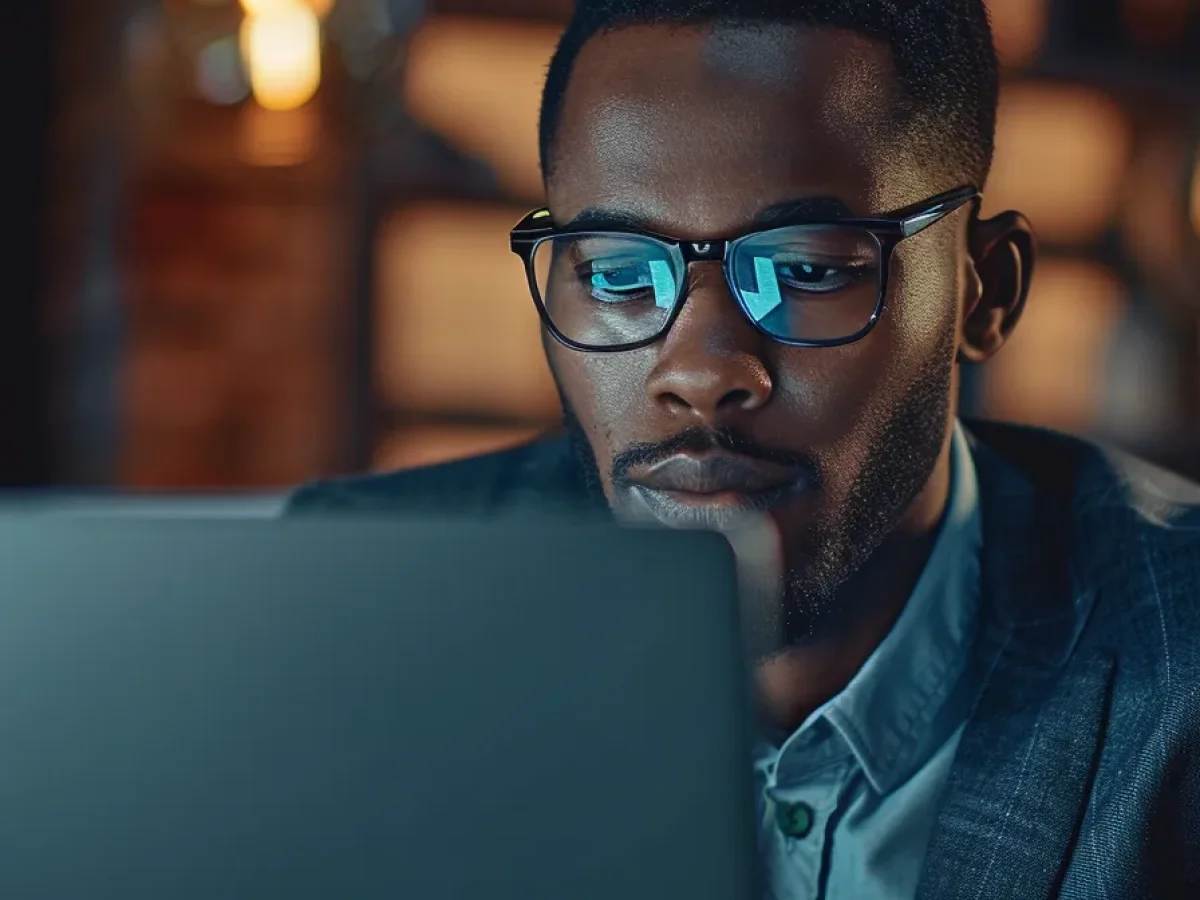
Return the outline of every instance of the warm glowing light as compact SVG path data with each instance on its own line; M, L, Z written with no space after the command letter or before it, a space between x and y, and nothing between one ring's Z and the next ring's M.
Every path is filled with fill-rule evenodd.
M285 11L298 5L303 0L241 0L241 6L247 16L260 16Z
M1122 110L1105 93L1085 87L1021 82L1008 85L1002 94L997 126L996 155L985 198L984 213L992 213L1005 209L1017 209L1027 214L1042 237L1059 243L1084 243L1097 237L1113 219L1131 150L1131 127Z
M1087 262L1064 260L1043 260L1036 268L1026 311L1009 342L985 368L985 414L1084 434L1095 427L1103 414L1109 353L1118 322L1126 307L1126 296L1120 280L1109 270Z
M406 105L414 116L473 156L487 162L509 194L536 200L543 192L537 149L537 120L546 67L562 29L551 26L503 24L488 20L435 16L425 21L411 39L404 87Z
M1194 233L1200 238L1200 148L1198 148L1193 169L1190 202L1190 218Z
M527 421L555 421L559 415L558 400L545 360L538 318L519 262L506 245L509 229L521 214L520 208L425 204L406 207L383 224L377 246L375 334L376 384L386 406L411 412L498 416Z
M306 6L316 15L320 18L325 18L336 4L336 0L241 0L241 7L247 16L258 16L269 15L289 10L297 6Z
M278 9L248 16L242 26L241 37L242 52L249 70L250 82L255 100L266 109L281 111L291 110L303 105L315 95L321 80L321 45L319 20L310 8L291 2Z
M987 5L989 10L997 52L1003 64L1009 67L1020 67L1033 62L1040 51L1045 40L1047 28L1047 0L988 0Z

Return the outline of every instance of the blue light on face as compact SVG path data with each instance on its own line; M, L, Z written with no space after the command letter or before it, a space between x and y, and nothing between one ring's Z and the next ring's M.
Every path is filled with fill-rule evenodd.
M758 287L757 292L742 288L741 294L748 311L756 322L760 322L781 304L782 299L776 275L774 262L769 258L753 257L755 276Z
M651 260L649 263L652 285L654 291L656 308L667 309L675 304L676 286L671 266L668 262L660 260Z

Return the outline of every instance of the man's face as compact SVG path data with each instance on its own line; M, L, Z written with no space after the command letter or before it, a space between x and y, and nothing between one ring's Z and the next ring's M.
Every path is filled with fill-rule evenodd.
M583 353L547 340L547 352L576 438L586 443L607 502L622 520L732 528L753 509L767 510L780 536L788 570L785 610L789 644L811 638L848 609L836 592L893 534L923 526L945 485L946 453L956 383L954 365L962 296L968 275L965 210L902 244L894 255L884 317L864 339L843 347L802 349L775 343L752 328L729 291L719 263L694 263L689 267L686 304L669 332L651 347L618 353ZM730 239L748 232L763 209L809 198L836 198L858 216L887 213L959 185L936 180L905 156L888 125L896 83L887 47L845 32L749 25L696 28L631 27L595 36L578 57L564 103L547 195L555 223L566 224L586 210L638 221L644 229L689 240Z

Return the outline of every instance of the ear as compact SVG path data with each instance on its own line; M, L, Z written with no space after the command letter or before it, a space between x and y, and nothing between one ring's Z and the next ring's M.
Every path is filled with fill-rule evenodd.
M959 355L960 361L982 363L995 354L1007 340L1025 307L1035 263L1036 241L1030 224L1021 213L1009 211L987 220L971 219L968 236L969 250L977 281L964 313Z

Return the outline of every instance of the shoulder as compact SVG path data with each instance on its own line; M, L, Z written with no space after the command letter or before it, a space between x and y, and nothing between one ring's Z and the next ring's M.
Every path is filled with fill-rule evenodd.
M284 515L333 512L460 512L479 513L524 503L583 503L586 493L566 439L550 439L488 454L425 467L387 473L330 479L304 485L290 496Z
M1031 486L1042 507L1055 506L1081 535L1103 542L1110 533L1132 530L1145 540L1184 544L1200 542L1200 485L1157 466L1113 448L1046 429L1002 423L974 421L967 423L977 461L981 452L1001 460Z
M980 477L984 521L1000 524L992 530L1003 535L997 568L1021 554L1037 557L1042 577L1063 584L1080 614L1090 609L1089 630L1134 651L1139 645L1156 655L1194 656L1200 664L1200 485L1111 448L1047 430L994 423L968 423ZM1006 528L1008 517L1016 524Z
M1066 617L1074 619L1079 648L1101 649L1116 655L1119 678L1118 703L1123 716L1152 714L1152 718L1176 738L1200 732L1200 625L1200 486L1155 466L1115 450L1050 431L1006 425L972 423L967 427L980 444L976 459L994 454L1018 474L1000 477L981 500L1004 508L1024 483L1030 506L1037 509L1024 544L1013 537L997 556L997 567L1011 564L1017 553L1038 554L1040 579L1063 585ZM981 469L995 468L986 460Z

